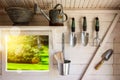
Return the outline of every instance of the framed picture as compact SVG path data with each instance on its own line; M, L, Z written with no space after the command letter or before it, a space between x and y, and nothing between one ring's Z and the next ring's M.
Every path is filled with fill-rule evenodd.
M14 35L8 34L7 33L5 42L6 44L6 71L49 71L49 66L50 62L49 55L49 32L43 32L45 33L35 30L37 31L32 30L32 32L29 30L25 30L27 31L22 31L21 30L20 35Z
M31 34L27 35L26 34L22 35L7 35L6 38L6 71L16 71L20 70L21 71L48 71L49 69L49 35L44 34L46 35L41 34L43 35L37 34Z

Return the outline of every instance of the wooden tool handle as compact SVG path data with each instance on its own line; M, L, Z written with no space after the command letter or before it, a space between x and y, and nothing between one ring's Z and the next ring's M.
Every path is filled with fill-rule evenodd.
M101 60L95 67L96 70L98 70L104 62L104 60Z

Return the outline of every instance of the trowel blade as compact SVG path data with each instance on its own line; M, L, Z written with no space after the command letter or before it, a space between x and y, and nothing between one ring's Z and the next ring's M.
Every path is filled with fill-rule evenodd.
M81 43L84 47L85 46L88 44L89 34L83 31L81 35Z
M112 49L108 49L107 51L103 53L102 58L102 59L108 61L106 60L110 60L109 59L113 53L113 50Z
M70 35L70 46L74 47L76 44L76 40L77 42L76 36L74 32L71 32Z

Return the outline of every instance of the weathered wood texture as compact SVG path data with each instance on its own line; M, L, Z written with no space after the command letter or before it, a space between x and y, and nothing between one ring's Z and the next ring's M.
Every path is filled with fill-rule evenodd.
M55 60L54 61L52 69L50 72L50 74L34 73L23 73L19 74L13 73L6 73L3 69L3 73L2 76L3 80L14 80L12 79L21 80L35 80L39 79L46 80L79 80L84 70L93 54L93 53L96 48L92 46L93 39L95 36L95 31L93 30L94 26L94 21L95 17L99 17L100 21L100 30L99 34L100 38L102 38L105 32L110 25L115 15L113 11L113 13L101 12L102 13L96 12L92 12L90 13L78 11L74 12L75 11L66 11L67 14L68 12L69 20L64 24L67 25L67 29L65 32L65 54L66 58L71 60L72 62L71 61L70 75L66 76L60 76L58 73ZM119 29L120 23L118 23L115 28L111 34L111 35L103 49L99 52L99 54L96 58L95 64L101 60L101 56L103 52L110 48L113 48L114 50L114 54L110 59L110 60L104 63L98 71L97 71L93 68L91 69L89 74L88 75L85 80L99 80L97 79L104 80L119 80L120 78L120 69L119 71L120 61L119 57L120 55L120 37L119 32L120 34L120 27ZM82 23L82 17L84 16L88 17L87 18L88 27L87 32L89 32L90 37L89 44L85 47L80 44L80 38ZM71 18L74 17L75 17L76 25L77 43L77 44L74 48L70 47L69 42L69 35L71 23ZM61 35L58 30L58 32L55 32L54 37L54 51L52 52L61 51ZM48 24L48 22L44 19L39 16L39 17L36 15L30 24L31 25L35 25L39 26ZM1 16L0 21L0 25L12 25L12 23L8 17L5 14ZM42 23L41 21L46 21ZM72 2L71 5L74 5ZM98 0L99 4L100 4L99 0ZM65 4L65 5L69 7L69 6ZM63 1L65 1L64 0L60 0ZM69 1L69 0L65 0L67 1ZM55 53L50 53L53 54ZM96 3L95 1L94 3ZM54 0L53 1L54 3ZM71 1L73 0L70 0Z
M3 9L7 7L16 6L22 7L33 8L34 3L38 3L39 6L43 8L52 8L57 4L59 3L63 5L64 9L118 9L120 7L119 4L120 6L120 1L118 0L0 0L0 9Z

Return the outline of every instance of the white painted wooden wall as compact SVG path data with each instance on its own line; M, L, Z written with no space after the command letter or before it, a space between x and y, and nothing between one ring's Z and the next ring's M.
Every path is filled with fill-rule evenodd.
M66 76L60 76L58 73L55 62L54 62L51 70L50 73L20 73L22 74L14 73L6 73L4 70L0 70L0 72L3 74L0 76L0 80L38 80L79 80L84 70L93 54L93 53L96 48L92 46L93 38L95 36L95 32L93 29L94 25L94 21L95 17L99 17L100 23L100 30L99 35L101 39L102 37L114 18L115 14L115 12L109 11L86 11L82 10L78 11L74 10L76 11L64 11L68 14L69 18L69 20L64 24L67 26L67 30L65 32L65 54L66 58L71 60L70 75ZM94 68L94 66L90 70L85 80L120 80L120 57L119 59L120 53L120 31L120 22L118 22L109 39L103 49L99 52L99 56L97 56L94 65L96 64L101 60L101 56L106 50L110 48L114 49L114 54L110 59L110 60L104 63L104 64L97 72ZM86 16L87 18L88 27L87 32L89 33L90 37L89 44L85 47L80 44L81 25L81 20L83 16ZM75 16L76 26L77 41L77 45L74 48L70 47L69 42L69 34L71 22L71 18ZM57 31L54 35L55 40L54 48L53 52L60 51L61 49L61 34L58 32ZM0 25L12 25L11 21L10 21L6 15L2 15L4 16L0 16ZM42 23L40 22L41 20L40 16L35 16L30 25L38 25L36 26L43 25L49 24L47 23ZM46 22L46 20L44 19L45 20L41 19ZM0 68L1 69L3 68L1 66ZM50 53L53 54L55 53ZM4 64L3 62L2 64ZM1 65L0 63L0 67ZM51 57L52 59L52 56ZM0 59L1 60L1 57ZM1 63L2 61L0 62Z

